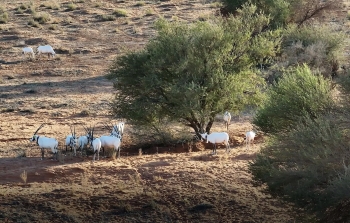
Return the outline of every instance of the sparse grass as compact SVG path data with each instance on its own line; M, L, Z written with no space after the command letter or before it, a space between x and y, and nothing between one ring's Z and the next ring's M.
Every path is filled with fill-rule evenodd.
M41 6L45 7L49 9L58 10L60 9L60 4L58 2L54 1L50 1L43 3Z
M74 22L74 19L71 17L69 16L67 17L62 21L63 25L67 25L70 24Z
M115 9L113 13L116 17L127 17L128 13L125 9Z
M2 6L0 6L0 24L4 24L8 22L9 18L8 14Z
M27 183L27 173L25 169L20 175L20 177L25 184Z
M146 10L145 15L147 16L151 16L155 14L154 10L151 8L150 8Z
M33 15L36 13L36 10L34 6L31 6L25 10L25 12Z
M27 107L29 108L24 108L19 111L22 113L35 113L35 109L32 107Z
M69 11L73 11L77 9L77 5L75 5L75 4L71 2L71 4L70 2L67 6L67 10Z
M17 6L16 13L21 14L25 13L34 14L36 13L36 10L33 4L31 3L27 4L21 4L18 8Z
M58 30L59 28L57 24L53 24L48 27L50 31L51 30Z
M139 1L134 5L138 7L143 6L146 4L145 1Z
M209 14L202 14L198 16L198 20L201 21L205 21L209 20L209 16L210 18Z
M44 24L50 21L51 19L50 14L46 13L47 12L44 12L34 15L34 21L38 22L40 24Z
M350 20L350 11L348 11L347 14L347 19Z
M141 34L142 31L141 28L135 25L134 24L131 30L131 33L134 34Z
M112 21L116 20L116 17L113 15L100 15L100 19L103 21Z
M82 116L90 116L90 112L87 110L82 110L79 115Z
M212 2L211 4L210 2L210 7L213 8L219 8L223 6L222 2Z
M30 19L27 24L30 26L39 28L40 26L40 24L36 21L33 20L35 19Z
M15 110L15 109L11 107L9 108L5 108L1 110L1 113L12 112L16 111Z

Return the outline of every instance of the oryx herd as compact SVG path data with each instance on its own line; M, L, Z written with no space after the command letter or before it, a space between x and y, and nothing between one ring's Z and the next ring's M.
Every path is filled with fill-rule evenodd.
M99 160L99 153L102 148L103 154L106 149L110 148L119 153L118 154L118 158L120 158L120 148L124 131L124 122L119 123L111 126L107 124L104 124L104 128L111 129L110 135L103 135L98 138L94 138L94 127L90 128L83 126L86 134L79 137L76 136L75 127L70 127L71 133L65 138L65 143L66 153L69 147L73 153L74 150L74 156L76 156L76 151L80 149L82 156L83 154L83 149L88 149L88 146L94 152L93 160L94 162L97 153L97 160ZM43 123L35 132L30 140L31 142L35 142L41 150L41 161L44 157L45 150L50 150L53 154L53 159L58 159L58 140L54 138L44 137L46 136L37 135L38 131L45 125Z
M103 135L97 138L94 137L94 127L90 128L83 126L86 134L81 136L77 138L75 130L75 127L70 127L71 133L65 138L65 143L66 153L69 147L72 153L76 156L78 148L83 156L83 150L89 147L94 153L93 160L94 162L97 154L97 160L99 160L99 154L102 148L103 155L105 153L105 149L112 149L118 153L118 158L120 158L120 148L124 131L124 121L114 125L103 124L106 129L110 129L110 135ZM36 135L39 130L45 125L43 123L35 132L30 140L38 145L41 150L42 155L41 159L43 159L45 150L51 150L53 154L54 159L58 159L58 142L55 138L51 138L43 136ZM230 152L229 135L227 132L213 132L209 134L205 133L201 134L201 141L205 140L207 144L208 143L213 143L213 154L217 154L216 151L216 144L221 143L225 144L226 148L226 152ZM247 131L244 139L246 143L246 150L250 148L250 144L253 143L256 133L253 131ZM231 114L226 111L223 117L226 129L228 130L231 118Z

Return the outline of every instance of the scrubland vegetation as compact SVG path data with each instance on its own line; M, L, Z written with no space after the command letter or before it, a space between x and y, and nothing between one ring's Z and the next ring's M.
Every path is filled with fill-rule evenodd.
M84 72L96 72L113 83L114 92L110 86L108 96L94 95L93 89L106 90L97 86L103 82L99 79L77 85L91 100L83 100L78 107L68 102L67 117L74 117L78 123L96 123L104 118L125 119L135 137L122 142L129 143L139 150L139 157L128 158L128 149L122 156L123 161L110 161L92 165L79 166L60 154L60 163L68 162L74 169L45 169L42 174L51 179L51 188L43 187L41 192L33 189L41 203L47 194L55 196L59 201L34 207L47 210L42 216L48 219L63 217L66 221L79 222L94 219L106 221L113 215L113 221L145 221L149 218L156 222L227 222L233 219L240 223L248 214L250 222L348 222L349 201L350 129L350 74L348 70L348 26L343 24L348 15L347 3L339 0L327 1L286 0L270 1L225 0L214 2L171 1L167 2L139 1L128 3L121 1L85 1L69 2L53 1L16 3L9 2L0 6L0 31L12 32L7 24L16 21L18 16L23 27L36 34L51 31L51 41L57 44L66 40L81 41L91 38L90 44L77 52L74 45L58 48L58 59L44 63L42 73L51 69L65 78L73 72L77 82L82 72L58 70L58 64L66 68L78 64L84 68L84 60L69 61L74 57L83 57L84 53L94 55L89 57L91 65ZM203 144L192 138L204 132L217 131L218 116L228 110L238 116L248 115L259 136L264 138L264 143L251 153L236 153L217 156L191 155L192 147L200 148ZM274 210L272 216L251 204L262 202L267 210L270 205L266 194L262 195L261 187L274 197L285 210ZM2 195L12 195L21 201L20 207L29 207L31 201L26 194L30 189L18 193L7 186ZM158 156L158 147L175 148L186 145L188 155ZM98 214L90 212L86 216L81 209L71 214L60 204L91 207L98 206ZM28 173L24 168L19 178L26 186L41 173ZM73 175L68 189L56 186L65 183L63 178L55 178L55 171ZM186 10L199 4L209 10L187 17ZM237 151L240 151L244 135L230 133L231 143L236 140ZM145 146L156 145L157 157L144 157ZM105 36L85 28L91 25L96 28L108 27ZM16 107L4 107L1 113L22 112ZM17 220L5 213L12 213L8 207L7 212L0 210L0 218ZM54 38L56 34L81 31L69 37ZM239 198L248 184L249 190L248 201ZM42 109L66 107L63 103L59 105L43 105ZM19 218L28 222L36 218L32 214ZM51 118L63 117L60 111L50 113ZM31 153L21 153L18 157L30 157ZM35 115L36 107L25 113ZM102 107L99 99L108 101ZM246 180L238 182L239 174ZM138 46L126 45L126 40ZM118 182L110 186L105 181ZM7 207L13 206L9 197ZM43 61L26 61L32 64ZM37 95L39 91L35 90L30 94ZM88 185L92 187L88 190L83 189ZM5 52L11 52L12 45ZM7 100L12 96L2 96ZM104 196L101 191L109 192Z

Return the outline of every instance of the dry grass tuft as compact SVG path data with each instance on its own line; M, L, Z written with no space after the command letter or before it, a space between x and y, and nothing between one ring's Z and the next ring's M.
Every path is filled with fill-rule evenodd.
M67 6L67 10L69 11L73 11L77 9L77 5L75 5L75 4L71 2L71 4L70 2Z
M50 21L51 19L50 14L45 12L41 12L43 13L39 13L35 15L34 16L34 21L38 22L40 24L44 24Z
M125 9L115 9L113 13L116 17L127 17L128 13Z
M20 177L25 184L27 183L27 173L25 169L20 175Z
M0 6L0 24L4 24L8 22L9 18L8 14L3 7Z

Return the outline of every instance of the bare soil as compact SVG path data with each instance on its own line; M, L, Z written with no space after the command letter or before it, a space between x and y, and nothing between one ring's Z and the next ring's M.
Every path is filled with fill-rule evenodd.
M45 153L45 159L41 161L39 148L28 140L40 124L45 122L46 126L40 131L40 135L58 138L62 152L65 136L70 133L69 126L74 124L79 135L84 133L82 125L96 125L97 134L107 134L101 122L117 122L109 112L109 103L115 92L111 83L104 76L115 57L131 50L142 49L147 40L154 35L153 22L160 17L172 20L178 19L189 21L202 20L218 11L218 5L213 2L195 0L191 1L139 1L95 0L74 1L75 9L69 10L70 2L62 0L49 1L23 1L3 0L0 4L9 14L9 22L0 25L0 200L0 222L223 222L294 222L298 214L291 205L274 198L266 192L266 187L255 185L247 165L255 156L263 142L263 137L259 136L253 147L247 150L243 143L244 133L252 128L248 117L236 118L231 125L229 131L232 151L227 155L221 146L217 155L211 155L211 146L200 142L193 144L177 144L171 147L154 146L148 147L135 147L132 128L126 120L125 135L122 147L121 159L115 160L101 155L99 161L92 162L92 158L79 155L75 158L69 151L65 156L61 153L59 161L52 160L50 152ZM24 46L36 47L45 44L51 44L57 53L55 58L48 58L44 55L31 59L22 57L21 50ZM20 14L18 7L31 4L37 13L49 13L50 21L36 28L27 24L35 16L26 10ZM127 17L118 17L113 21L103 21L103 15L112 15L115 9L126 9ZM217 121L213 130L224 131L224 123ZM55 2L60 6L57 10L48 8ZM140 148L144 154L139 155Z

